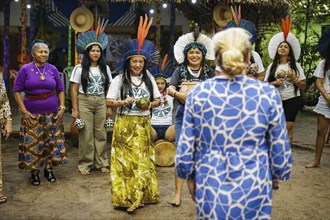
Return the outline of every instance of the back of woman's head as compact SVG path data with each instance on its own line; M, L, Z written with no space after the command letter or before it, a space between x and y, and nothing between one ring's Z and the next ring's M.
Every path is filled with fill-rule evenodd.
M250 40L251 36L248 32L241 28L230 28L217 33L212 38L214 49L214 53L215 51L217 65L221 67L225 74L228 74L233 76L241 74L244 69L246 68L247 64L247 60L251 47Z

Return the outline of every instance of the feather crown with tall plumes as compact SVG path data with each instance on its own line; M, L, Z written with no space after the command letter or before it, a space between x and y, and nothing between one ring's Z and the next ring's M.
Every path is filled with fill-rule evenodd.
M167 79L171 77L172 75L171 63L172 61L168 59L168 54L166 54L161 62L158 63L162 65L158 65L154 67L154 68L150 70L150 73L154 76L155 80L157 78L162 78L166 80Z
M279 45L283 42L287 42L291 47L296 61L297 60L298 60L300 56L301 51L301 47L298 39L291 33L290 34L290 29L292 22L293 21L289 18L285 18L287 19L281 19L281 21L282 27L281 25L282 32L276 34L269 40L268 49L269 55L273 60L277 52Z
M193 31L195 32L188 33L179 37L174 46L174 56L177 62L179 63L183 63L187 52L192 48L199 48L207 60L214 60L214 52L212 49L212 39L207 36L203 34L202 34L197 30Z
M241 19L241 6L238 6L238 11L236 5L235 7L231 6L231 10L233 18L233 20L231 21L223 28L224 30L232 27L238 27L242 28L246 30L252 35L250 39L251 45L253 45L257 39L257 30L254 24L251 22L247 20L243 19Z
M159 52L155 46L151 41L145 39L152 24L153 18L148 21L147 14L144 19L141 15L138 28L137 39L128 40L119 45L114 52L115 54L115 61L116 71L120 71L124 69L124 67L126 60L134 56L140 56L144 57L146 69L150 70L151 69L158 64Z
M106 34L104 32L106 25L107 27L108 19L106 20L103 18L101 22L101 18L98 18L98 23L96 29L85 32L82 33L78 38L76 44L77 52L81 54L91 45L97 44L98 45L102 48L102 50L106 49L106 48L108 44L108 38Z

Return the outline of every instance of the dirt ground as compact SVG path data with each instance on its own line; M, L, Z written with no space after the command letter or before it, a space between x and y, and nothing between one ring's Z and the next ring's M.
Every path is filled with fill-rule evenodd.
M172 198L174 187L174 167L157 167L160 196L160 203L152 205L148 205L139 209L132 215L127 214L125 210L112 208L109 180L109 174L103 174L98 171L94 171L88 176L82 176L77 169L78 149L70 146L71 142L67 139L68 155L70 160L68 164L53 170L58 180L54 183L50 183L41 175L41 185L37 187L33 186L29 183L30 173L17 169L17 138L12 137L2 145L4 193L8 196L8 202L0 205L0 220L11 219L88 219L196 219L194 203L190 200L187 188L185 185L182 197L182 203L180 207L173 207L167 203ZM273 202L273 211L272 218L280 220L287 219L302 220L306 219L325 220L330 219L330 148L326 147L322 159L321 168L307 169L303 165L313 157L314 153L310 148L302 147L298 144L293 149L293 155L294 163L291 180L281 184L281 188L275 195ZM295 132L301 136L297 143L301 143L305 139L311 143L315 140L314 133L310 134L311 122L315 129L316 117L310 115L304 116L300 115L300 121ZM306 121L308 117L310 121Z

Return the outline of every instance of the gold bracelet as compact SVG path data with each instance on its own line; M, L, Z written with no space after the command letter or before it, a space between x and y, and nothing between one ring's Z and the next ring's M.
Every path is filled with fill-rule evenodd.
M296 83L298 81L298 77L297 76L295 80L293 80L293 83Z

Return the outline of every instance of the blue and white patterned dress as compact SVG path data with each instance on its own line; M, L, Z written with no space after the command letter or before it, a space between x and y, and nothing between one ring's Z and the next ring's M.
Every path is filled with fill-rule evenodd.
M240 76L230 79L223 76L218 76L199 83L187 96L183 127L176 154L176 168L180 178L193 177L196 182L197 215L199 219L270 219L272 207L272 180L289 180L292 166L292 156L286 128L285 117L283 111L280 97L274 86L245 76Z

